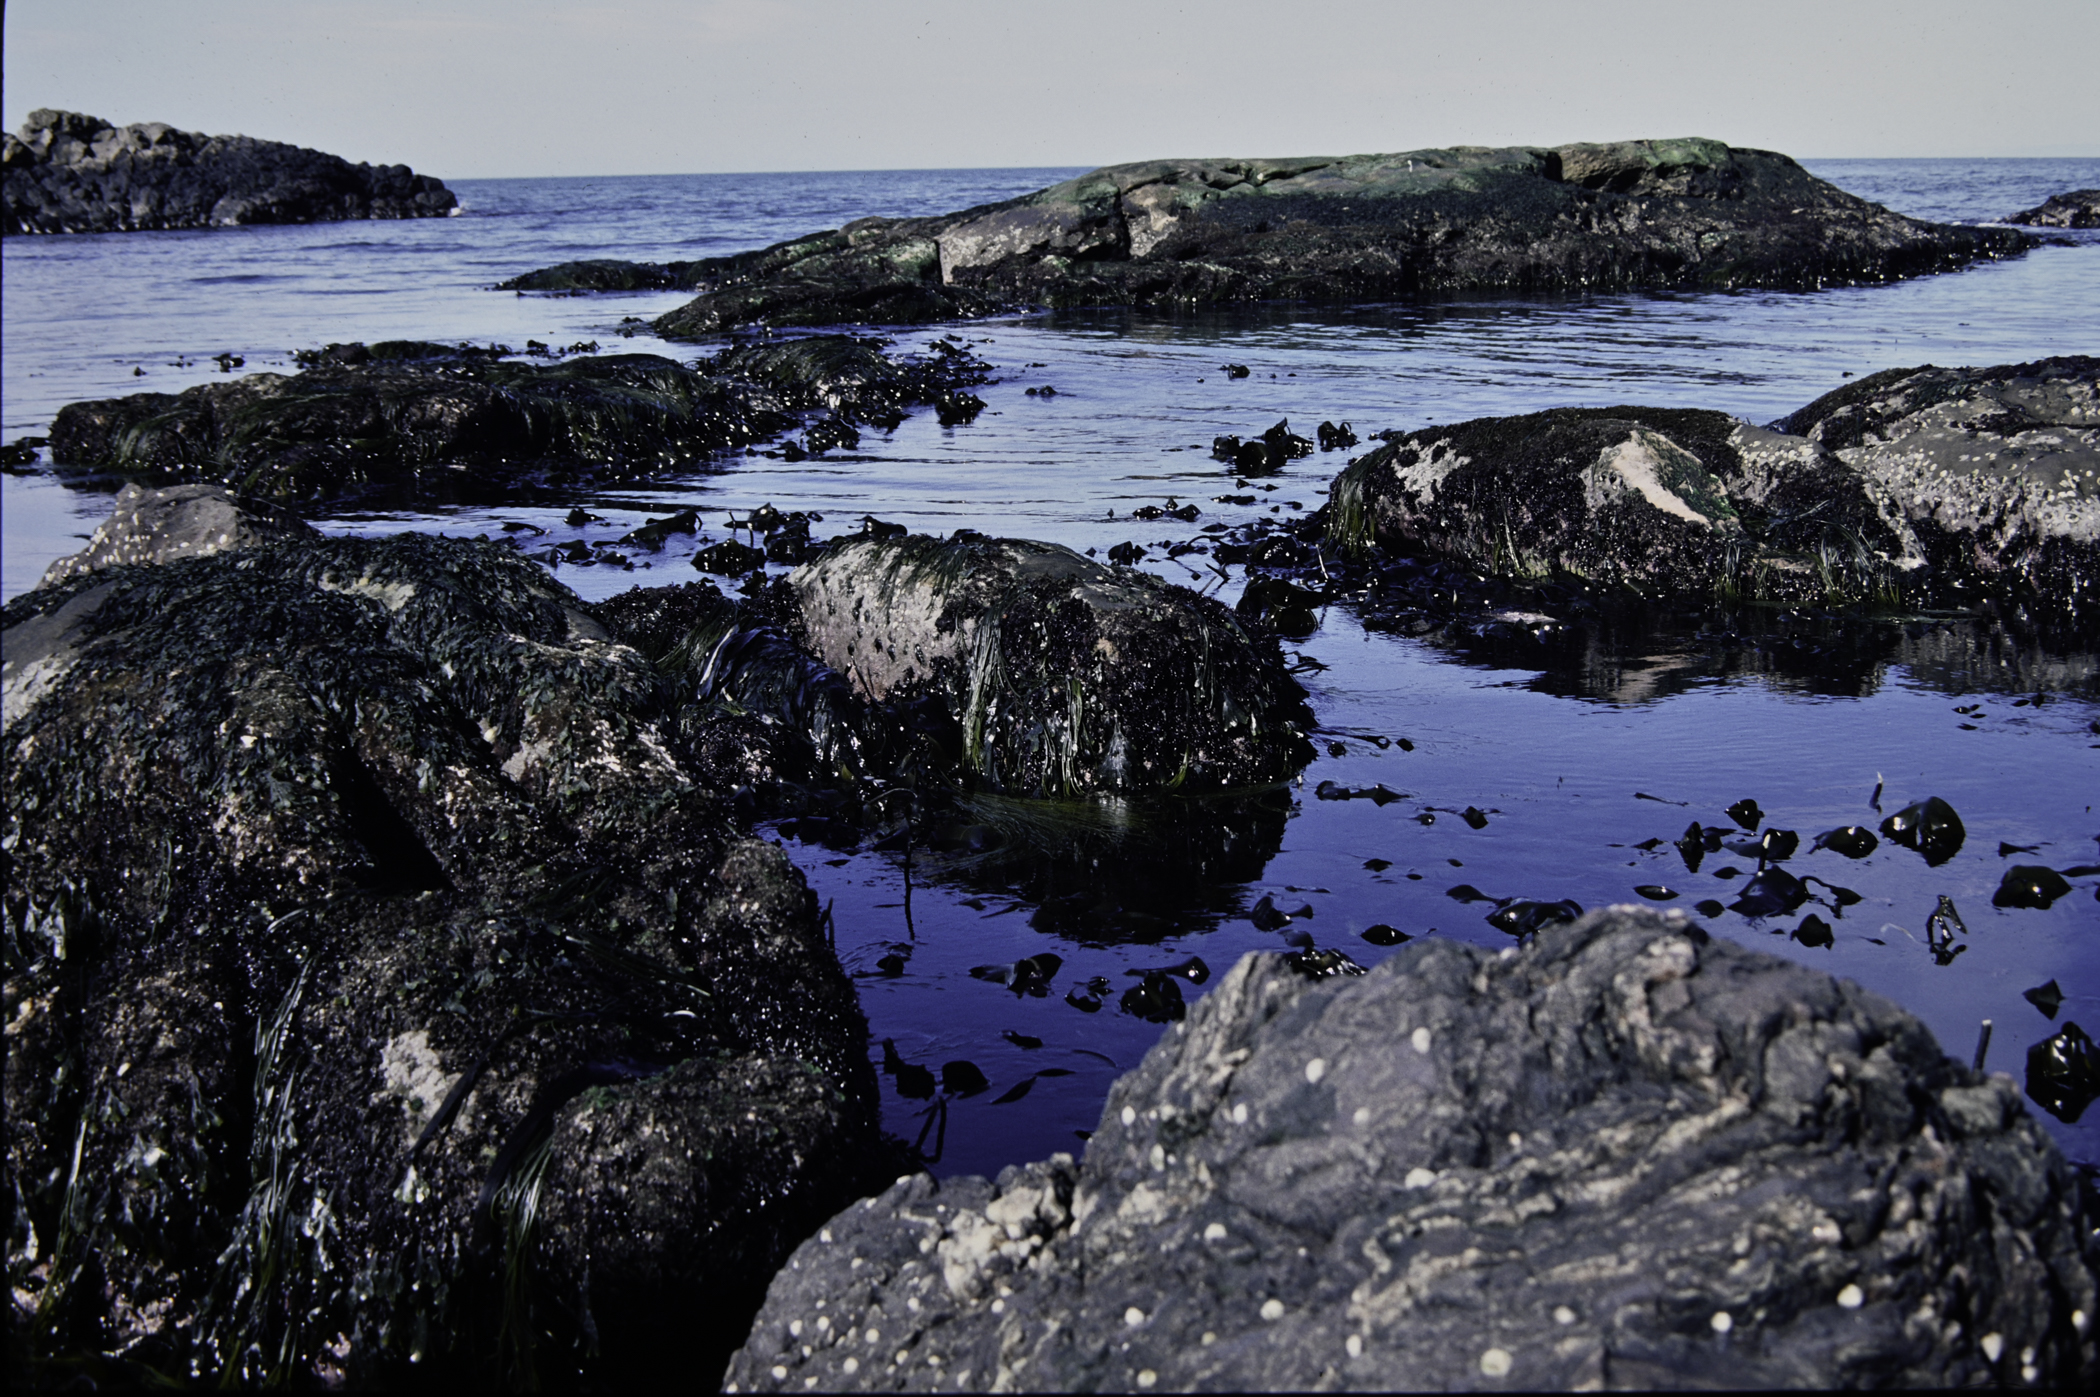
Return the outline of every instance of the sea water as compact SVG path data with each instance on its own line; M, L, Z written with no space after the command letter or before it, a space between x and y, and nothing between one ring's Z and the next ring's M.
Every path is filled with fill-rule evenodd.
M1969 1057L1982 1019L1995 1020L1989 1065L2022 1076L2027 1049L2068 1019L2100 1031L2100 911L2091 877L2049 910L1995 910L1990 897L2007 862L2100 863L2100 667L2090 642L2050 651L1966 622L1920 618L1867 642L1805 626L1754 635L1649 632L1537 642L1513 635L1391 634L1337 604L1308 639L1286 642L1324 731L1306 779L1247 810L1183 813L1194 832L1160 830L1158 812L1107 805L1079 813L1098 876L1031 867L1010 833L1026 811L990 812L1011 847L985 859L923 852L910 876L898 852L781 837L833 912L841 960L858 978L876 1062L884 1039L918 1065L973 1062L992 1086L941 1105L883 1090L886 1125L938 1152L940 1172L982 1172L1080 1145L1115 1074L1134 1065L1162 1030L1118 1008L1132 971L1200 958L1220 974L1244 951L1283 945L1246 916L1260 899L1303 915L1289 926L1370 965L1391 951L1361 938L1372 927L1509 945L1455 889L1603 906L1664 884L1675 906L1733 898L1757 864L1723 853L1692 874L1665 840L1751 796L1774 826L1811 836L1936 794L1958 808L1969 834L1961 854L1938 868L1889 843L1861 863L1813 852L1790 865L1857 891L1825 948L1788 938L1800 918L1704 918L1712 931L1855 980L1919 1013L1954 1055ZM870 514L934 533L966 527L1101 550L1127 540L1149 546L1145 569L1233 600L1242 579L1151 546L1209 525L1316 510L1343 455L1311 455L1244 492L1208 454L1213 435L1348 420L1360 434L1571 404L1708 407L1767 422L1866 372L1921 363L1988 365L2100 349L2100 238L2076 235L2020 257L1897 285L1807 293L1645 294L1335 307L1268 305L1178 315L1078 311L888 332L904 350L955 332L998 371L975 423L944 429L926 413L815 461L733 455L685 478L525 505L418 512L344 509L316 520L328 531L494 533L515 522L571 537L560 517L580 503L621 529L673 508L700 507L708 539L758 503L823 513L820 538ZM171 392L221 375L210 355L240 355L244 371L291 371L290 351L340 341L409 338L695 355L646 331L684 292L527 298L487 289L503 278L569 258L684 259L741 250L868 216L944 212L1033 190L1076 169L458 181L463 213L447 220L9 239L3 244L4 440L42 432L64 402L144 390ZM2100 180L2100 161L1807 161L1839 186L1917 217L1982 222ZM5 477L0 590L13 597L94 529L109 499L34 475ZM558 577L587 598L692 579L690 545L618 567L560 567ZM1049 950L1063 959L1051 993L1034 998L968 973ZM1179 836L1233 849L1201 886L1152 857ZM1944 967L1926 947L1926 919L1944 895L1961 911L1968 949ZM2074 1158L2100 1160L2100 1106L2074 1125L2044 1118ZM1204 511L1194 525L1137 523L1133 508L1172 501ZM1405 793L1385 804L1315 798L1328 781ZM2053 978L2067 997L2054 1023L2020 996ZM1092 1014L1064 997L1097 976L1112 987Z

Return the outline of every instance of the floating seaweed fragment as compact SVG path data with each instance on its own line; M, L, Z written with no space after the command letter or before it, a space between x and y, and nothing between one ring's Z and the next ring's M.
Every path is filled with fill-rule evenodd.
M1469 806L1461 813L1461 817L1469 827L1477 830L1485 827L1488 823L1488 816L1476 807Z
M2018 845L2007 842L2001 841L1998 847L1998 855L2002 858L2008 857L2014 854L2031 854L2039 852L2041 845Z
M2068 1021L2057 1034L2032 1046L2028 1053L2026 1089L2028 1096L2052 1115L2068 1124L2075 1124L2095 1097L2100 1097L2100 1050L2078 1025Z
M1744 798L1727 807L1725 813L1741 827L1754 832L1764 817L1764 813L1754 799Z
M1937 906L1927 919L1925 927L1928 948L1933 955L1936 963L1942 966L1950 965L1957 957L1968 949L1966 942L1957 946L1954 939L1957 933L1965 938L1970 934L1951 898L1943 894L1938 897Z
M1027 1050L1033 1050L1040 1049L1043 1045L1043 1040L1034 1036L1022 1034L1012 1030L1004 1030L1001 1035L1005 1040L1017 1047Z
M1381 858L1374 858L1364 861L1362 867L1375 873L1384 871L1392 866L1391 861Z
M967 1060L955 1060L944 1064L941 1070L941 1082L943 1090L953 1095L967 1098L981 1093L989 1088L990 1082L983 1072L973 1063Z
M883 1042L883 1072L894 1077L899 1095L908 1099L923 1100L929 1099L934 1095L936 1084L934 1075L928 1068L907 1062L896 1050L893 1040L885 1038Z
M1379 923L1366 928L1361 934L1361 938L1369 944L1380 946L1389 946L1401 944L1411 939L1409 935L1388 924Z
M1470 884L1459 884L1447 890L1445 895L1463 904L1478 902L1490 902L1499 908L1508 906L1515 900L1510 897L1496 897L1486 894Z
M1363 975L1368 971L1340 950L1307 948L1287 954L1286 958L1291 968L1299 974L1310 979L1321 979Z
M1757 918L1790 913L1810 897L1808 889L1802 881L1783 869L1771 868L1760 873L1747 884L1730 908L1742 915Z
M1165 1023L1184 1019L1186 1012L1186 1005L1175 978L1159 972L1151 972L1137 985L1125 990L1118 1003L1123 1012L1153 1023Z
M1676 899L1680 894L1666 886L1658 884L1643 884L1635 886L1634 891L1643 897L1652 901L1667 901Z
M1168 966L1126 970L1125 975L1138 976L1165 975L1184 978L1195 984L1204 984L1210 976L1210 969L1200 956L1192 955L1184 960Z
M2072 886L2063 875L2053 868L2037 865L2016 865L2007 868L1992 899L1993 905L2000 908L2047 909L2059 898L2071 892Z
M1929 865L1936 866L1945 862L1959 852L1965 840L1965 828L1953 807L1937 796L1910 805L1887 817L1880 825L1881 833L1892 841L1922 853Z
M1859 825L1847 825L1823 832L1815 837L1812 846L1814 850L1829 849L1849 859L1860 859L1870 854L1878 847L1879 841L1873 832Z
M1054 953L1044 952L1006 964L995 964L972 967L969 972L972 977L1008 986L1017 994L1026 993L1039 997L1046 993L1050 982L1063 963L1063 959Z
M1554 902L1522 900L1511 902L1486 918L1487 922L1498 930L1519 938L1530 936L1545 927L1577 920L1584 910L1580 904L1569 898Z
M2064 997L2056 980L2052 980L2023 992L2023 997L2053 1021L2061 1007Z
M1678 806L1688 806L1690 802L1677 801L1643 792L1637 792L1633 793L1635 799Z
M696 570L722 576L743 576L760 567L764 561L764 553L733 538L723 540L699 551L692 560Z
M1027 1095L1032 1089L1037 1078L1034 1074L1025 1078L994 1099L990 1104L1007 1104L1018 1101Z
M1727 910L1722 903L1714 899L1704 899L1694 904L1694 910L1707 918L1717 917Z
M1309 904L1290 911L1277 907L1271 895L1265 894L1249 912L1249 918L1258 931L1278 931L1294 918L1311 918L1315 913Z

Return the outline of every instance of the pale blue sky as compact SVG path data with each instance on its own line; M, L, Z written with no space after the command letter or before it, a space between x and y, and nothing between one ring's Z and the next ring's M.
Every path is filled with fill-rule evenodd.
M10 130L38 105L287 141L448 177L1099 164L1157 156L1307 154L1697 134L1807 157L2100 155L2100 0L1762 0L1752 3L1321 0L1179 4L1140 0L884 4L858 0L6 0L3 119Z

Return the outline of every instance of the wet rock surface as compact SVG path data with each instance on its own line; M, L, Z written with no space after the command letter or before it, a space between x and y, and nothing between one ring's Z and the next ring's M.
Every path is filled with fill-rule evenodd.
M1983 1076L1946 1057L1915 1018L1848 983L1714 939L1681 916L1615 907L1496 955L1447 941L1416 943L1364 976L1310 980L1281 955L1248 955L1112 1091L1083 1163L1060 1156L986 1180L911 1177L837 1215L787 1263L726 1379L734 1390L1231 1390L2081 1384L2095 1368L2092 1201L2004 1076Z
M40 585L48 586L96 569L127 565L151 565L292 538L313 536L316 531L293 513L260 501L241 499L216 486L186 485L157 489L127 483L117 494L113 510L83 551L57 560L47 569Z
M927 356L891 357L875 342L836 336L738 346L692 366L650 354L577 356L562 362L517 362L505 350L404 341L340 345L306 354L297 374L256 373L171 394L147 393L66 405L51 427L49 452L55 472L75 476L127 475L154 481L206 481L275 501L302 503L371 496L431 499L498 497L517 490L643 479L695 468L714 455L777 435L810 411L829 411L828 422L895 425L911 405L934 402L987 373L987 367L953 345Z
M2100 228L2100 188L2070 191L2052 196L2040 205L2008 216L2005 221L2014 225L2066 228Z
M1957 605L1995 599L2083 627L2093 618L2092 578L2100 556L2100 360L2072 357L1987 369L1910 369L1874 374L1764 429L1709 411L1640 408L1566 409L1427 428L1393 437L1343 470L1331 489L1327 536L1348 552L1369 548L1453 561L1480 574L1535 584L1564 584L1648 598L1737 599L1795 605Z
M703 718L682 720L678 685L537 567L500 546L405 535L383 540L298 538L147 567L110 567L30 592L5 608L7 1118L12 1371L38 1381L400 1384L703 1379L741 1337L764 1278L822 1218L897 1169L879 1136L864 1020L809 889L781 849L740 834Z
M505 284L554 290L645 282L694 286L698 299L655 322L667 338L698 338L744 324L913 323L988 314L1028 305L1169 307L1268 300L1354 301L1462 291L1557 292L1634 288L1800 287L1882 281L1943 270L2031 245L2023 233L1917 222L1841 192L1783 156L1698 138L1557 147L1461 148L1297 160L1160 160L1108 167L1024 197L932 218L866 219L760 250L685 264L561 265Z
M98 117L41 108L30 113L19 135L0 135L0 190L5 192L0 234L82 233L443 216L455 211L458 200L442 182L401 165L375 166L280 142L181 131L159 121L116 127Z
M1272 640L1249 633L1223 604L1143 574L1109 567L1061 546L1025 540L907 537L843 541L792 575L801 635L814 655L844 675L870 700L938 697L958 727L962 765L984 788L1018 794L1067 795L1256 785L1286 777L1310 757L1304 733L1312 721L1301 686L1286 672Z

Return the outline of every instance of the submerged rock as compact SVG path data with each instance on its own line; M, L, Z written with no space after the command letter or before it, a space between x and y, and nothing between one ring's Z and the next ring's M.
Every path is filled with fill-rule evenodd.
M2004 221L2016 225L2067 228L2100 228L2100 188L2070 191L2052 196L2040 205L2008 216Z
M1955 1386L1999 1381L2077 1387L2094 1372L2095 1249L2078 1179L2003 1076L1985 1077L1946 1057L1915 1018L1849 983L1712 938L1680 915L1614 907L1498 955L1446 940L1418 941L1363 977L1310 980L1277 955L1248 955L1112 1091L1081 1165L1062 1155L985 1180L912 1177L834 1217L783 1269L727 1379L730 1390L1211 1390L1858 1386Z
M502 546L406 535L377 540L301 538L150 567L109 568L28 593L5 607L7 1151L14 1212L7 1248L24 1363L47 1379L364 1385L703 1379L740 1338L765 1275L883 1159L864 1021L808 888L779 848L743 837L667 677L540 569Z
M1070 795L1253 785L1286 778L1308 759L1310 715L1301 686L1286 672L1273 641L1256 640L1223 604L1140 573L1105 566L1060 546L1035 541L906 537L845 541L791 575L804 637L814 654L874 701L936 696L960 725L965 770L989 789L1019 794Z
M161 563L314 534L312 527L290 512L259 501L241 499L214 485L185 485L156 490L129 483L118 492L111 515L98 528L85 549L52 562L38 585L46 587L80 574L111 566Z
M296 374L259 373L184 390L70 404L58 412L49 437L53 469L65 476L124 474L160 481L207 481L271 500L305 502L379 493L445 498L506 493L525 486L640 479L691 469L712 455L775 435L791 426L797 413L826 406L837 416L895 426L905 409L980 380L987 366L958 350L892 359L874 342L834 336L737 347L692 366L648 354L586 356L552 364L506 361L502 351L408 341L339 345L301 357L306 366Z
M208 136L153 121L120 127L81 113L39 109L30 113L19 135L0 136L0 189L5 191L0 233L80 233L442 216L455 212L458 200L441 181L401 165L375 166L300 147L242 136Z
M2093 579L2100 567L2100 359L2074 356L1998 368L1894 370L1863 379L1764 429L1712 411L1644 408L1567 409L1426 428L1396 437L1350 464L1331 487L1328 536L1347 551L1370 546L1449 557L1483 573L1530 582L1568 580L1651 596L1744 598L1788 603L1961 604L1995 596L2078 622L2094 615Z
M1887 280L1945 270L2031 246L2022 233L1918 222L1842 192L1780 155L1698 138L1557 147L1459 148L1283 160L1160 160L1108 167L1023 197L935 217L865 220L756 251L695 262L678 271L701 295L654 323L667 338L697 338L743 324L907 323L980 315L1028 304L1162 306L1276 299L1346 301L1465 291L1593 291L1622 288L1815 287Z

